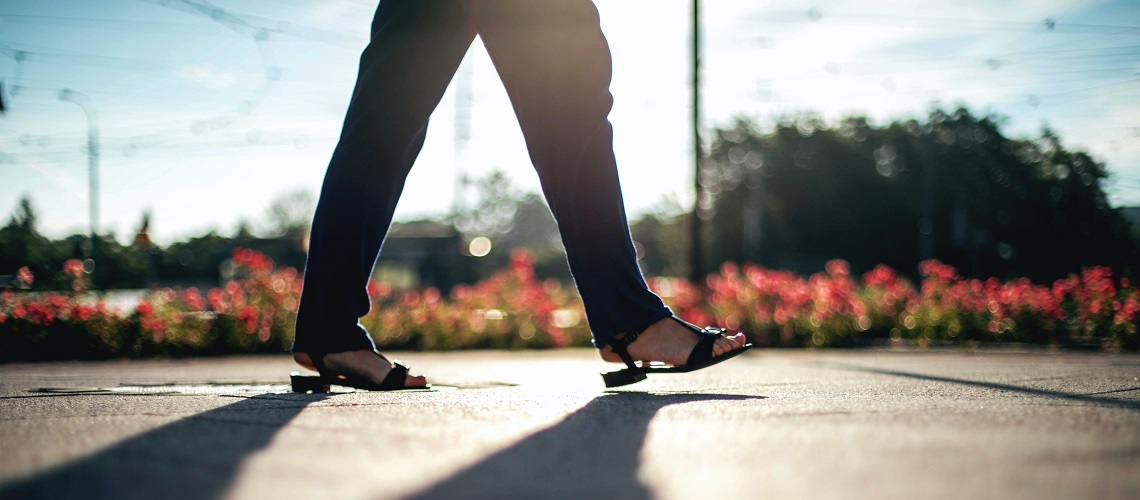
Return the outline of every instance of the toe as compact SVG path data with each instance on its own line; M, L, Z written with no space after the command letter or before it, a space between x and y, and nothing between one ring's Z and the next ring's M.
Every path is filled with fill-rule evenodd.
M745 344L745 339L742 333L737 333L733 335L723 335L714 343L714 355L719 356L740 348Z
M715 341L713 352L715 356L719 356L731 351L735 346L731 340L724 337L720 337Z
M742 347L748 342L745 336L742 332L737 332L737 333L729 337L730 341L734 344L734 349Z
M410 374L406 376L405 387L426 387L428 384L426 377L419 375L414 376Z

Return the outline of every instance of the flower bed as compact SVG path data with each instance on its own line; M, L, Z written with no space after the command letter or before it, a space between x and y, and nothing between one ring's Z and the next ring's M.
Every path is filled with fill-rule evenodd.
M924 347L934 342L964 343L974 341L1086 345L1113 349L1138 347L1137 324L1140 320L1140 292L1125 279L1115 282L1108 267L1093 267L1048 286L1035 285L1025 279L1010 281L964 279L953 268L934 260L921 263L922 281L918 289L885 266L878 266L856 280L843 260L829 261L824 272L805 278L788 272L768 270L754 265L724 264L719 273L707 277L708 297L700 303L690 284L675 280L652 279L650 285L667 297L671 306L683 317L696 323L715 322L726 328L748 331L755 344L779 346L799 346L858 345L874 339L911 340Z
M1125 279L1114 280L1108 268L1094 267L1045 287L1023 279L1006 282L961 278L953 268L932 260L921 264L923 279L917 288L888 267L880 266L856 278L845 262L834 260L822 272L806 277L747 264L727 263L707 280L707 296L688 280L655 277L648 282L680 316L696 324L712 324L747 332L754 343L767 346L837 346L908 339L923 347L935 342L1011 341L1047 344L1072 343L1116 349L1138 347L1137 324L1140 320L1140 292ZM278 268L261 253L240 249L233 252L234 279L204 293L196 288L152 290L125 312L108 307L102 300L86 299L87 280L80 261L68 261L60 275L73 283L71 294L0 291L0 360L56 359L283 352L289 349L302 280L294 268ZM543 348L590 345L582 304L573 289L553 280L540 281L535 277L532 256L516 251L509 266L475 285L455 287L446 295L434 288L399 293L384 283L370 283L371 311L359 321L372 333L380 348L439 350L477 348ZM35 277L21 269L18 284L28 288Z
M535 276L532 256L524 252L514 252L508 268L496 272L489 278L473 285L461 285L453 288L446 299L437 288L401 293L396 293L383 283L370 282L369 293L373 303L371 311L359 321L370 332L379 347L439 350L478 348L519 349L589 345L590 334L585 322L585 315L576 292L567 289L557 280L538 281Z
M0 294L0 360L29 359L81 359L143 356L283 352L291 344L293 320L301 284L298 274L293 268L275 268L272 261L258 252L240 249L232 254L236 278L203 294L197 288L177 289L166 288L150 291L132 308L121 312L110 307L101 299L89 299L85 293L87 282L79 261L67 261L63 274L72 280L74 293L15 293L9 289Z

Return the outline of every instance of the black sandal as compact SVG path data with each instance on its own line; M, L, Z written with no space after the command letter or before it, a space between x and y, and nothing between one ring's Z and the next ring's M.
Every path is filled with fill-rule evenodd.
M723 328L709 327L701 329L674 316L674 319L698 335L700 340L690 353L686 364L678 366L654 366L655 363L635 363L628 351L628 346L637 339L644 329L635 330L613 339L609 343L612 351L620 356L627 368L612 372L601 374L607 388L628 385L646 379L649 373L685 373L708 367L730 359L752 348L750 343L720 356L712 356L715 340L727 331Z
M431 383L424 386L410 387L406 386L408 368L398 360L391 362L392 368L380 384L349 374L339 374L328 369L323 363L323 358L327 353L316 354L309 353L311 359L319 374L318 376L304 375L295 371L291 375L291 384L293 392L304 393L328 393L332 384L370 391L394 391L408 389L431 389ZM388 362L382 355L373 351L375 355Z

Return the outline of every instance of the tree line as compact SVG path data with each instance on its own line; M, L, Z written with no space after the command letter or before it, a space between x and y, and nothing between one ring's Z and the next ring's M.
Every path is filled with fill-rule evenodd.
M964 108L949 112L935 110L924 120L911 119L876 128L863 118L848 118L833 126L811 118L781 122L770 132L760 133L746 120L716 132L702 182L708 191L708 265L730 260L804 272L818 271L828 259L842 258L862 272L882 263L913 276L922 260L936 259L960 269L968 277L1028 278L1045 284L1092 265L1110 266L1120 275L1131 276L1138 261L1136 237L1129 223L1109 203L1101 184L1110 176L1105 165L1083 152L1067 149L1056 134L1047 129L1037 139L1010 138L1001 133L999 117L977 117Z
M1132 277L1140 258L1135 230L1107 200L1102 184L1110 177L1105 165L1085 153L1065 148L1060 137L1047 129L1038 138L1011 138L1002 134L1000 117L978 116L963 108L952 111L936 110L923 119L898 120L879 127L858 116L830 123L808 116L780 120L767 131L744 119L712 131L709 153L702 165L700 208L704 273L714 272L723 261L748 262L805 274L821 270L829 259L845 259L857 273L884 263L913 278L921 261L935 258L960 270L966 277L1026 277L1043 284L1094 265L1110 266L1118 276ZM93 249L84 234L53 241L37 232L32 201L24 197L0 232L0 276L26 265L37 277L37 289L66 288L67 279L56 279L65 259L99 257L92 281L95 288L142 288L156 284L211 285L225 278L225 263L236 246L259 250L285 266L304 267L304 239L313 202L310 195L295 192L282 195L268 210L269 225L256 233L244 222L232 236L212 232L160 248L145 238L146 221L132 243L122 245L109 234L97 238ZM504 174L496 172L474 182L477 202L438 220L414 222L454 233L462 270L426 274L447 277L436 286L478 281L506 264L511 249L526 248L534 254L536 271L543 277L569 278L556 226L540 195L516 190ZM665 201L657 212L637 218L630 226L645 274L663 276L687 276L691 213ZM480 235L493 241L492 251L481 259L465 255L462 244ZM395 224L393 236L412 224Z

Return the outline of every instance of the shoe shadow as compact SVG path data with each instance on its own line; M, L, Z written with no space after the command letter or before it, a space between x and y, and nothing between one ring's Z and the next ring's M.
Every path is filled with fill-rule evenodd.
M0 499L75 498L110 499L139 498L218 498L223 496L235 478L245 458L268 445L275 435L309 404L325 399L327 395L261 395L191 416L131 438L93 455L0 487Z
M407 498L414 499L487 498L603 498L648 499L652 494L638 479L641 452L651 420L661 408L671 405L702 401L734 401L765 398L760 396L709 394L669 394L634 392L612 392L598 397L554 426L541 431L429 488Z

